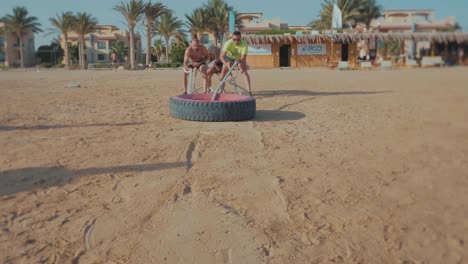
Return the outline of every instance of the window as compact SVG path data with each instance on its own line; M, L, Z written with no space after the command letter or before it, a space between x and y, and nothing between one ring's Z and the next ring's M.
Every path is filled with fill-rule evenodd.
M4 62L5 61L5 57L4 53L0 51L0 62Z
M207 34L203 34L202 37L202 44L208 44L209 42L209 35Z
M106 41L97 41L97 48L100 49L106 49Z
M0 37L0 47L3 47L5 42L4 37Z
M98 55L98 60L102 61L107 59L105 58L107 57L106 54L98 54L97 57Z
M84 59L86 62L87 59L87 55L85 53L84 55Z
M113 48L112 47L116 45L116 41L109 41L109 50Z

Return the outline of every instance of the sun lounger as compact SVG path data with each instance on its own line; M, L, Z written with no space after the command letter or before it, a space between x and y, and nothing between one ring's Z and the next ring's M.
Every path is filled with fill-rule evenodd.
M380 68L383 70L393 69L393 66L391 61L382 61L381 64Z
M429 57L431 56L426 56L422 58L421 62L421 66L424 67L425 67L444 66L445 64L441 56L437 56Z
M340 61L338 64L338 70L349 70L350 68L349 63L346 61Z
M416 61L417 60L408 59L406 62L406 66L409 67L417 67L419 66Z
M372 69L373 67L371 62L367 61L365 62L361 62L360 64L360 68L363 69Z

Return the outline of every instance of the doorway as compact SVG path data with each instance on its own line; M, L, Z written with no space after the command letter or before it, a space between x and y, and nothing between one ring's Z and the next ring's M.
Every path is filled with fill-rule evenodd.
M280 67L290 67L290 55L291 45L284 45L280 47Z
M349 52L349 44L342 44L342 50L341 55L342 53L341 60L344 61L348 61L349 54L348 50Z

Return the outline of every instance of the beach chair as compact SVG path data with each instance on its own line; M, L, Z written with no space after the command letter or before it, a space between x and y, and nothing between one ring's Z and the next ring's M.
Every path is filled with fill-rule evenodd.
M419 66L416 61L416 60L411 59L407 59L406 63L406 67L410 68L411 67L417 67Z
M340 61L338 64L338 70L350 70L350 67L348 61Z
M365 62L361 62L360 65L360 69L372 69L373 67L371 63L372 62L366 61Z
M381 66L380 64L380 69L382 70L386 70L393 69L393 66L391 61L382 61Z
M445 62L443 60L441 56L426 56L422 58L421 62L421 66L424 67L444 66L445 66Z

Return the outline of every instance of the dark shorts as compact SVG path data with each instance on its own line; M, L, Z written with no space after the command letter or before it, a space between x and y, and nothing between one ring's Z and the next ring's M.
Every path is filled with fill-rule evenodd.
M191 68L199 68L203 66L203 65L207 65L205 61L202 62L196 67L194 66L192 62L188 62L187 65ZM201 62L196 62L196 63L200 63Z
M227 60L231 61L233 63L237 60L235 60L227 56L225 56L224 59Z

